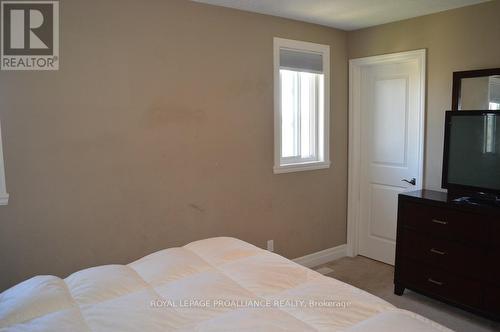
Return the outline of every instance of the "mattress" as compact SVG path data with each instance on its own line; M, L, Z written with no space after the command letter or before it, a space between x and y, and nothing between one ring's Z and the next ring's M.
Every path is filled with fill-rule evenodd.
M344 331L354 332L401 331L451 331L442 326L411 312L400 310L381 299L354 287L301 266L280 256L234 238L220 237L193 242L183 247L166 249L149 255L127 265L105 265L79 271L63 279L53 276L36 276L0 293L0 331L69 331L73 332L86 331L205 331Z

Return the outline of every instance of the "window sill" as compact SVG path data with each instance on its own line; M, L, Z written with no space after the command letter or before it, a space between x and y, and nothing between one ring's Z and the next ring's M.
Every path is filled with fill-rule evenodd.
M288 173L293 172L306 171L313 170L326 169L330 167L331 163L330 161L322 161L318 162L311 162L291 164L276 166L273 168L274 174Z
M0 206L3 205L8 205L9 194L5 193L0 193Z

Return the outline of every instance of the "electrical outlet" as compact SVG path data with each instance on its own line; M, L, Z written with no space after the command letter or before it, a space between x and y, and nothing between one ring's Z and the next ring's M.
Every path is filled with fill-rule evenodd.
M267 243L267 250L271 252L274 252L274 240L268 240Z

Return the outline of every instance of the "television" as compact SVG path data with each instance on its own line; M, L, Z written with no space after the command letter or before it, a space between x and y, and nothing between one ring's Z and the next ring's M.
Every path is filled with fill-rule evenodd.
M490 195L500 195L500 111L447 111L445 121L445 133L442 187L448 189L449 192L462 193L484 193Z

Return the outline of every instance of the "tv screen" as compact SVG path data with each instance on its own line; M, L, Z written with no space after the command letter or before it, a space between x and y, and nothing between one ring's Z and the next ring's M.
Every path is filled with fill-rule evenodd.
M446 131L443 182L445 188L454 187L471 190L500 192L500 112L474 111L456 111L446 113Z

